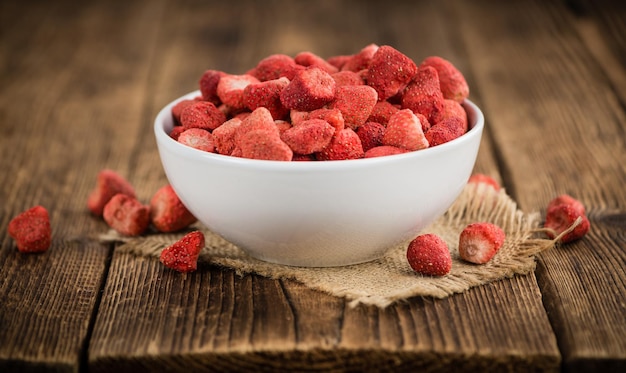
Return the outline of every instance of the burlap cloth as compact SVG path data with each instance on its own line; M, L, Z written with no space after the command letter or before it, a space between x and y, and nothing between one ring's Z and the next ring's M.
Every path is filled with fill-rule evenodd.
M408 242L392 248L380 259L366 263L341 267L321 268L308 268L279 265L254 259L235 246L198 224L192 228L205 232L206 246L199 257L199 261L234 269L238 275L255 274L274 279L293 279L308 287L339 297L345 297L351 306L363 304L385 307L397 301L417 296L443 298L498 279L527 274L535 269L535 255L554 246L559 241L541 238L540 218L538 213L527 214L518 209L516 203L506 194L505 190L496 191L485 184L468 184L459 197L444 215L422 231L440 235L448 244L453 262L451 272L443 277L430 277L417 274L410 268L406 259L406 250ZM489 263L482 265L466 263L458 257L458 235L467 224L481 221L498 224L507 233L504 245ZM117 251L153 257L157 260L162 250L180 238L186 232L174 234L150 234L137 238L128 239L110 232L99 237L104 241L124 241Z

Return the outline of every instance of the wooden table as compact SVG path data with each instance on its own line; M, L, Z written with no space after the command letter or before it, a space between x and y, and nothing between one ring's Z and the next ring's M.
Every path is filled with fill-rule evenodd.
M283 1L71 1L27 2L4 0L0 5L0 372L24 371L377 371L626 371L626 38L626 8L624 2L596 1ZM545 212L546 203L559 193L569 193L585 203L593 227L585 239L540 255L535 273L491 283L444 299L417 298L382 309L368 306L349 307L346 301L309 289L293 281L278 281L252 275L238 277L232 270L206 265L185 278L164 268L157 260L120 253L116 245L98 242L97 235L107 230L105 223L86 212L86 198L100 169L111 168L128 177L144 202L165 182L151 128L156 113L167 102L197 88L198 76L208 68L241 74L268 54L310 51L325 57L356 52L369 43L389 44L418 61L429 55L440 55L454 62L469 80L472 100L481 106L488 122L475 171L496 176L523 210ZM9 219L35 204L42 204L50 211L54 239L50 251L40 255L20 255L6 231Z

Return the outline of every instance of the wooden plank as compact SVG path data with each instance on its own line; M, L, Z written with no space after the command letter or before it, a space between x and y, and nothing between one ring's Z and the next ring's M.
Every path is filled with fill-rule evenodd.
M89 350L89 369L95 371L193 370L198 371L301 370L370 371L396 369L410 369L475 371L480 368L553 371L559 368L560 355L533 275L506 280L443 300L415 299L382 310L372 307L349 308L343 300L308 289L293 281L275 281L256 276L238 277L228 270L207 266L185 277L164 270L158 261L115 252ZM310 4L299 2L237 2L205 4L194 1L168 3L167 21L160 24L158 45L163 57L153 65L148 89L153 98L145 111L154 114L168 101L194 89L202 70L213 68L235 73L245 71L261 58L273 53L293 54L308 49L323 56L352 53L371 42L392 44L417 60L432 54L445 55L467 72L473 63L459 43L458 29L448 26L448 17L456 16L446 4L401 2L385 3L383 12L376 3L323 1ZM144 196L165 182L152 137L141 138L130 162ZM477 169L499 176L488 143L481 151ZM342 32L347 27L358 32ZM481 94L474 97L480 103Z
M136 140L127 131L134 133L141 118L141 100L132 87L147 77L142 69L149 57L141 45L151 38L150 19L154 5L145 4L109 6L107 2L76 4L69 2L53 2L42 4L2 2L2 28L0 41L0 124L3 134L0 138L0 202L2 209L0 216L0 300L0 371L77 371L85 357L95 310L107 271L111 248L96 241L93 233L105 229L104 223L90 216L86 209L87 194L95 184L96 173L103 167L111 167L127 175L127 159L111 156L114 152L128 153ZM12 216L39 203L50 211L54 242L49 251L39 255L23 255L18 253L5 228Z
M483 19L482 23L464 22L463 27L476 78L483 90L486 113L492 124L492 130L520 205L526 210L543 210L550 199L561 193L568 193L582 200L587 207L592 227L587 239L542 254L537 275L547 309L564 358L564 368L569 371L623 371L626 351L626 332L624 299L626 295L625 236L626 196L623 186L626 180L625 123L624 104L616 94L608 77L613 75L602 70L611 66L599 64L578 36L572 16L562 4L551 2L509 2L500 4L482 3L463 4L462 10L468 19ZM615 55L624 55L622 50Z

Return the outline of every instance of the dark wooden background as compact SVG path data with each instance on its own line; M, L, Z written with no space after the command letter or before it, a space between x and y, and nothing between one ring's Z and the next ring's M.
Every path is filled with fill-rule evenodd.
M626 6L621 1L203 1L197 0L109 1L43 1L0 0L0 371L310 371L565 371L569 372L626 371L626 150ZM540 255L535 273L496 282L441 300L417 298L382 309L365 306L350 308L344 300L317 292L291 281L275 281L206 265L185 278L163 268L157 260L120 253L113 244L101 244L96 237L108 227L86 211L86 199L100 168L112 168L130 179L144 202L166 181L150 127L157 112L165 103L197 88L198 78L208 68L241 74L269 54L311 51L324 57L354 53L369 43L389 44L416 60L435 54L451 60L468 78L472 100L482 107L488 124L475 170L497 177L523 210L543 212L548 201L559 193L570 193L586 204L593 228L585 239ZM20 255L5 230L10 218L38 203L50 210L54 242L47 254Z

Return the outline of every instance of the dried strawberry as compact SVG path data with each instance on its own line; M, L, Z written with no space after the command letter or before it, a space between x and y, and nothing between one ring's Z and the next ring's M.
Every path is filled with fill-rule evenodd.
M160 260L166 267L183 273L196 271L197 267L198 256L205 245L205 238L203 233L199 231L194 231L187 234L170 246L169 246L162 251L160 255Z
M180 117L180 123L185 129L194 128L199 128L211 131L221 125L226 119L226 115L211 103L206 101L198 101L186 106L182 111Z
M502 246L506 237L505 232L498 226L494 224L486 222L480 222L467 225L460 234L459 241L459 254L462 260L477 264L483 264L489 262Z
M323 150L330 142L335 132L335 128L325 121L321 119L309 119L296 126L292 127L284 132L280 138L296 153L301 154L311 154Z
M217 153L225 155L230 155L235 147L235 134L238 128L241 124L242 120L238 118L232 118L221 125L212 132L215 149Z
M338 68L331 64L321 57L311 52L305 51L299 53L294 57L294 61L298 64L303 66L308 67L312 66L317 67L325 71L330 74L338 73Z
M584 213L581 213L580 207L575 204L569 203L561 203L559 204L555 204L547 209L544 227L550 229L546 232L550 238L555 238L560 234L567 230L580 218L581 222L570 232L561 237L560 241L563 243L568 243L580 239L586 235L590 228L590 223L587 217Z
M411 59L397 50L390 46L384 45L379 48L373 56L369 64L365 79L368 85L374 88L378 94L378 99L382 101L394 96L407 86L417 71L417 66Z
M261 82L255 77L248 74L238 75L224 74L220 79L217 88L217 94L222 102L233 110L240 110L245 108L243 96L244 89L250 84L253 84Z
M382 141L383 144L402 148L413 151L429 147L429 144L424 135L420 121L414 113L408 109L403 109L394 114L389 120Z
M377 147L382 145L382 140L385 132L385 128L382 124L374 122L368 122L357 128L356 132L360 139L364 151L366 152L372 148Z
M493 178L487 175L481 173L477 173L472 175L471 175L468 181L468 183L482 183L486 184L490 186L497 191L501 188L500 184Z
M259 107L264 107L268 109L274 119L282 119L286 118L290 110L283 106L280 99L280 94L285 87L289 84L289 80L283 77L278 79L266 81L258 83L250 84L243 90L243 100L247 108L253 111Z
M97 184L88 197L87 205L92 214L98 216L102 216L104 207L114 195L121 193L132 197L136 196L133 186L123 177L115 171L108 169L104 169L99 172L97 178Z
M284 142L281 139L277 129L272 130L262 129L254 130L247 132L243 135L238 143L241 150L242 157L252 159L283 161L291 161L293 156L293 152L289 146Z
M17 215L9 222L8 229L8 233L16 242L18 251L25 253L35 253L47 251L51 244L51 229L48 211L43 206L37 205Z
M293 58L287 55L281 54L273 54L261 60L257 65L257 66L249 73L261 81L265 81L277 79L284 77L290 80L293 79L297 71L304 70L305 67L297 64Z
M121 234L129 236L137 236L143 234L147 229L150 223L150 211L149 206L144 205L135 198L124 194L117 194L110 199L104 208L103 213L103 217L106 223L112 228Z
M584 205L578 200L571 196L567 194L561 194L550 201L546 209L550 209L551 207L563 204L571 205L575 210L577 210L580 215L584 215L586 213Z
M220 71L214 70L206 70L201 77L199 81L199 86L202 97L204 101L212 102L215 106L219 106L222 103L217 93L218 84L221 78L225 73Z
M411 241L408 247L406 256L410 266L415 271L421 274L431 276L444 276L450 272L452 265L452 261L450 252L446 243L441 237L435 234L424 234L417 237Z
M369 44L358 52L349 58L342 66L341 70L346 70L356 72L367 69L374 55L380 47L375 44Z
M364 85L365 83L362 77L357 73L350 71L340 71L330 75L335 81L337 87L349 85Z
M150 219L153 226L160 232L171 232L178 231L189 226L197 221L195 217L186 207L181 201L171 185L168 184L160 188L153 196L150 201Z
M358 135L350 128L346 128L336 132L329 145L321 151L316 154L316 159L326 161L356 159L364 157L364 152Z
M177 141L183 144L196 149L208 152L214 152L215 150L214 142L212 134L208 131L200 128L189 128L181 133L178 137Z
M469 96L469 87L462 73L449 61L437 56L431 56L424 59L420 66L430 66L436 69L438 73L440 84L440 88L444 97L445 98L454 100L460 103Z
M461 119L457 117L451 117L440 121L435 125L431 127L425 132L425 136L428 142L431 147L439 145L448 142L457 138L464 134L466 127Z
M388 101L378 101L373 108L367 121L376 122L386 126L391 116L400 110L396 105L394 105Z
M370 158L386 156L391 155L400 154L408 152L408 150L392 146L382 145L383 146L378 146L370 149L365 152L364 158Z
M432 66L424 66L419 68L413 79L408 85L403 93L401 101L402 108L406 108L410 109L415 113L420 113L427 117L428 121L432 124L437 123L441 117L444 109L444 98L440 88L439 80L437 71Z
M339 109L342 113L346 125L354 130L365 123L371 113L373 108L378 100L377 92L371 87L367 85L354 85L350 86L341 86L336 88L336 93L334 101L329 106L330 108Z
M309 111L318 109L329 103L335 98L336 84L334 79L326 72L316 67L311 67L304 70L298 71L288 86L283 89L280 96L282 104L288 108L303 111Z

